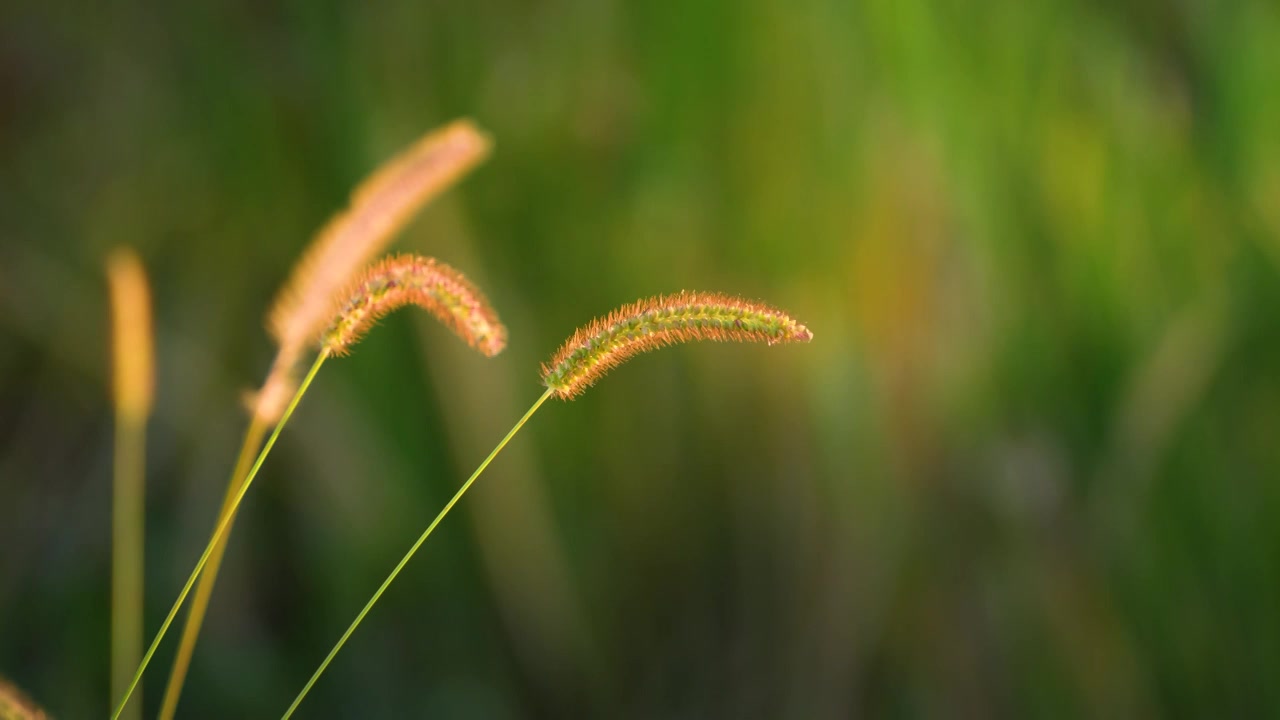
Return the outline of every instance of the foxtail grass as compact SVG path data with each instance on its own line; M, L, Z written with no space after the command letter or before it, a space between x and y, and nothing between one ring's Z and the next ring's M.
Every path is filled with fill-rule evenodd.
M168 629L216 547L229 527L235 512L287 422L328 355L321 351L289 402L232 500L229 512L223 515L189 577L162 624L156 636L144 655L112 716L113 720L121 717L146 668Z
M341 297L345 297L331 314L335 318L321 336L320 346L333 355L345 355L381 317L407 304L414 304L428 311L469 345L488 357L498 354L506 345L506 330L482 293L463 275L451 267L432 258L410 255L401 255L374 263Z
M150 295L145 271L137 256L131 250L117 249L108 258L106 268L109 288L112 329L113 386L115 421L112 517L111 684L112 697L120 696L128 685L132 669L137 666L142 655L145 515L145 463L146 423L153 403L154 359ZM130 717L140 717L140 711Z
M568 400L578 396L610 370L638 354L669 345L697 341L787 343L812 341L812 332L783 311L764 304L720 293L685 292L650 298L626 305L576 331L542 367L542 381L546 390L478 466L406 552L350 624L287 709L283 720L290 718L360 624L428 538L489 465L547 400L553 397Z
M120 717L152 657L193 586L221 544L244 497L281 432L324 362L335 354L346 353L378 317L406 304L416 304L433 313L463 339L486 355L496 354L505 347L506 330L491 309L487 299L458 271L433 259L414 256L402 256L377 263L341 295L330 301L332 321L312 343L320 346L315 361L284 408L271 433L236 491L224 505L218 524L190 576L144 656L113 715L113 719Z
M279 349L261 389L249 397L250 423L246 430L238 459L230 477L217 523L228 522L228 531L213 550L184 625L181 641L173 662L160 713L161 720L173 718L223 556L227 537L234 517L228 513L268 429L281 418L298 385L296 370L316 333L329 321L333 299L373 257L379 254L406 223L424 205L457 182L487 157L491 146L490 138L467 120L459 120L425 135L380 167L354 190L348 208L331 219L319 232L277 296L268 314L267 326Z
M763 342L769 345L781 342L809 341L813 336L808 329L781 311L762 304L719 293L685 291L676 294L645 299L619 308L603 318L598 318L574 333L542 368L543 383L561 399L571 399L581 394L609 371L636 355L669 345L695 341L739 342Z
M324 227L278 296L268 317L268 328L281 346L304 345L331 320L331 299L346 286L354 274L384 249L390 239L423 204L481 161L489 152L490 142L470 122L463 120L427 135L379 169L353 193L349 208Z

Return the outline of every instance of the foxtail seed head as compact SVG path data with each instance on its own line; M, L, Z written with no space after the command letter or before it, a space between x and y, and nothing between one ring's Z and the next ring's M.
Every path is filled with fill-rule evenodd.
M140 260L132 250L121 248L112 252L107 261L107 272L111 304L115 403L124 415L137 419L146 418L152 404L154 377L154 355L150 292L146 274Z
M349 207L326 224L295 268L290 279L279 293L268 316L268 327L280 346L300 349L324 327L334 295L343 289L367 262L379 253L420 207L453 184L487 156L491 144L487 136L467 120L461 120L426 135L379 168L352 193Z
M340 304L333 313L334 320L320 337L320 346L331 355L342 355L365 334L379 318L406 304L415 304L429 311L461 338L486 356L495 356L505 347L507 332L483 294L454 268L430 258L411 255L403 255L385 259L372 265L339 299Z
M813 333L784 312L766 305L719 293L683 291L676 294L645 299L622 307L578 330L542 368L542 383L562 399L570 399L583 392L611 369L635 355L668 345L699 340L745 342L760 341L770 345L783 342L809 342Z

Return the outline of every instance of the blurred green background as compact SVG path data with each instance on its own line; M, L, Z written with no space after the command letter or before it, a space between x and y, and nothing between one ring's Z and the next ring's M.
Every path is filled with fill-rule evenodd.
M1274 716L1280 713L1280 8L1270 2L819 0L369 2L17 3L0 7L0 670L61 718L100 716L107 711L111 436L104 254L117 244L136 246L153 278L159 372L148 454L147 632L150 639L209 535L246 420L239 395L262 380L273 352L261 318L302 247L368 171L429 128L467 115L495 136L493 158L418 217L393 247L433 255L464 270L485 288L512 330L508 352L484 361L419 312L393 315L348 358L327 364L245 502L179 708L181 718L270 717L282 711L372 590L468 473L539 393L538 366L577 326L627 300L682 288L732 291L784 306L815 331L811 346L690 346L636 358L578 401L547 405L486 474L367 620L301 708L303 717L425 717ZM147 715L157 710L177 634L162 647L144 682Z

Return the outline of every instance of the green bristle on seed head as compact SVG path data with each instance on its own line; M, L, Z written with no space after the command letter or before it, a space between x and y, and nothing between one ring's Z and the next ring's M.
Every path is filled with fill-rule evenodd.
M763 304L720 293L685 291L676 294L645 299L620 308L578 330L542 368L542 383L562 399L570 399L583 392L611 369L635 355L668 345L699 340L730 342L764 342L768 344L811 341L813 335L807 328L782 311Z

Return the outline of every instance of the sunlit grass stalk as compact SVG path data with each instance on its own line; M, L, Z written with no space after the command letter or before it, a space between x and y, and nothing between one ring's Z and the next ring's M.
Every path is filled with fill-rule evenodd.
M378 169L352 193L349 207L330 221L319 233L276 298L268 315L268 329L282 347L304 347L331 321L332 298L347 286L353 276L385 248L390 239L422 205L448 187L488 155L490 140L467 120L461 120L428 134Z
M281 432L325 360L329 357L328 352L322 350L299 386L256 458L234 498L227 513L223 515L210 540L150 646L143 657L130 683L112 716L113 720L120 717L152 657L199 575L206 565L216 546L229 527L236 511Z
M297 385L295 367L316 332L326 321L333 295L342 289L370 258L378 254L418 209L455 183L487 157L491 144L489 137L464 118L428 133L379 167L356 188L346 209L333 217L316 236L276 298L268 315L268 328L278 344L278 352L267 378L251 403L252 421L246 432L237 467L229 479L219 524L225 519L229 501L243 483L248 466L268 427L280 417L283 407ZM218 545L200 579L174 659L159 719L170 720L174 715L225 548L225 537Z
M143 621L145 479L145 419L116 414L113 467L114 475L112 513L111 695L117 698L129 684L131 670L137 666L142 653ZM140 718L140 709L136 708L127 717Z
M605 317L596 319L576 332L542 368L542 377L546 390L473 472L404 555L348 627L282 716L288 720L356 629L421 546L498 454L546 401L554 396L567 400L576 397L611 369L635 355L668 345L699 340L778 343L811 341L812 332L784 312L766 305L719 293L683 292L677 294L646 299L619 308Z
M553 396L554 392L550 387L524 415L481 463L469 478L464 483L415 542L376 591L338 641L311 677L285 713L283 717L288 718L292 715L311 688L367 614L429 536L480 475L544 402Z
M146 424L152 404L154 367L150 295L145 272L136 255L126 250L117 250L108 258L107 271L111 303L112 325L113 387L115 414L112 516L111 687L113 697L123 692L142 654L145 514L145 464Z
M330 325L318 336L320 350L315 362L288 404L239 488L229 502L225 503L216 528L190 577L141 662L113 717L118 717L139 681L149 661L203 569L208 565L223 540L248 489L283 428L326 358L347 352L373 325L377 319L399 307L411 304L427 309L463 340L487 356L495 355L505 347L506 330L482 293L458 271L431 258L405 255L374 263L340 295L331 300ZM252 437L246 436L247 447Z

